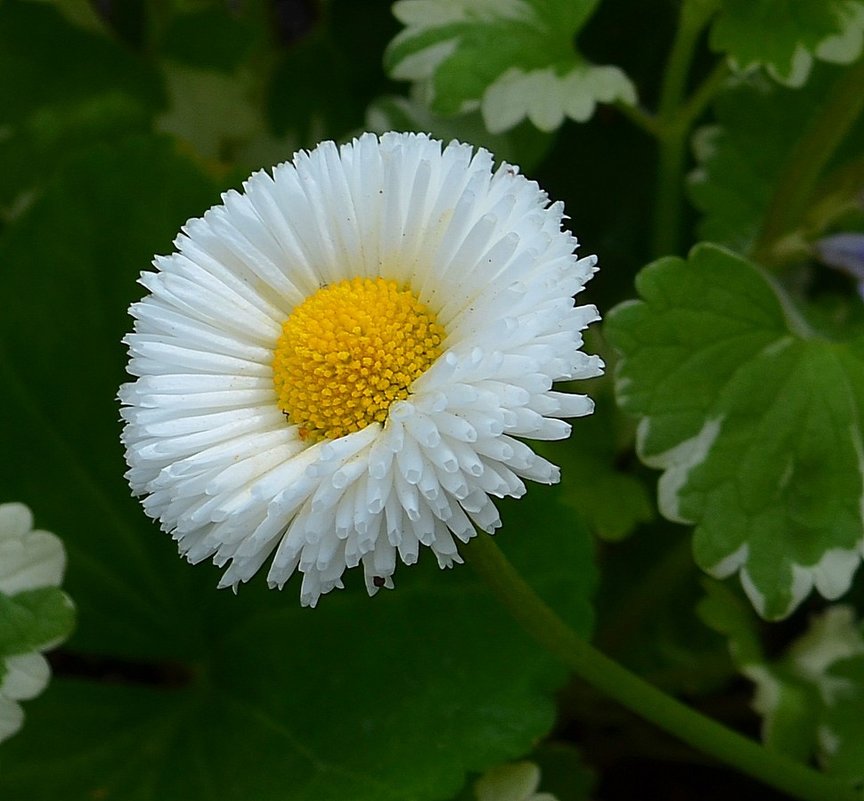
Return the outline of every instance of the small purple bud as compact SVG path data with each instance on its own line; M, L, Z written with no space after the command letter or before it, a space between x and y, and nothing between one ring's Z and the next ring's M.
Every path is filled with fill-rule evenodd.
M864 233L839 233L821 239L813 244L819 259L826 265L846 273L857 281L857 288L859 296L864 300Z
M825 237L815 242L815 248L820 260L825 264L836 269L841 270L860 280L864 279L864 233L841 233Z

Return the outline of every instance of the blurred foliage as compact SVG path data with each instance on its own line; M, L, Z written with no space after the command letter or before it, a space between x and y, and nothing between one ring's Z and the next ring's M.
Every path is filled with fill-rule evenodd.
M728 54L737 69L745 70L756 65L765 66L769 75L788 86L800 87L807 81L815 58L836 63L851 63L861 55L864 38L864 5L856 0L797 0L793 3L783 0L720 0L721 10L711 30L711 47Z
M698 230L701 238L728 245L740 252L748 253L755 243L781 173L798 155L793 151L803 129L821 118L831 85L842 72L836 67L820 66L803 89L790 89L773 84L757 73L733 85L717 97L715 108L717 123L697 130L693 147L699 166L690 174L689 189L694 203L703 214ZM819 236L857 201L864 181L864 172L856 160L861 158L860 144L864 139L864 119L860 121L835 154L801 224L800 236L806 241ZM840 183L842 172L852 170L851 180Z
M732 656L739 668L756 686L753 707L763 717L762 734L769 747L803 761L815 759L829 772L843 774L858 784L863 779L861 726L864 722L860 715L864 674L864 638L861 624L851 607L843 605L830 606L822 614L811 616L807 629L776 658L766 655L760 645L756 620L745 604L720 584L707 584L707 594L699 604L699 613L708 625L727 637Z
M398 590L369 601L358 581L311 613L255 580L236 596L216 591L216 569L187 566L129 495L119 437L117 387L123 382L128 305L144 293L134 281L156 253L169 253L178 230L248 176L326 138L344 141L362 130L419 130L484 146L525 171L565 206L584 253L599 253L601 269L585 294L611 321L587 346L608 361L609 375L582 388L598 402L595 416L574 422L573 437L543 451L563 467L563 484L503 505L502 547L543 595L585 637L593 630L596 596L598 642L628 665L733 723L756 731L735 671L764 682L757 702L771 746L859 779L864 683L860 652L831 659L818 680L801 671L794 642L813 636L806 615L836 597L849 588L850 619L861 618L861 491L862 303L851 280L828 273L814 257L813 239L828 232L864 229L864 124L860 119L864 6L859 0L781 0L615 0L542 3L537 0L166 0L1 0L0 25L0 500L24 500L45 526L63 534L69 557L67 588L79 611L79 629L54 659L56 681L28 707L28 725L0 749L0 797L30 801L187 801L217 795L241 801L470 798L473 778L502 762L529 756L543 768L543 789L566 801L616 801L630 791L705 798L770 797L730 773L688 774L701 758L647 730L568 678L552 657L537 650L492 601L468 567L441 574L429 563L400 573ZM688 172L690 200L675 208L687 243L677 254L652 252L660 185L684 190ZM741 573L748 595L715 583L696 615L701 567L718 575ZM699 5L707 21L684 52L676 15ZM752 611L776 618L804 610L768 627ZM664 469L658 505L652 466ZM1 607L0 630L19 614ZM767 687L779 688L779 705L765 702Z

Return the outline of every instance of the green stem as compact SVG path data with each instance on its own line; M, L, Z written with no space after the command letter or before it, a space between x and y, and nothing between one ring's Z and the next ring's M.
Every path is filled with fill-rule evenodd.
M682 178L685 161L687 136L692 122L679 113L696 45L703 30L716 10L715 0L683 0L676 33L664 73L657 121L660 134L659 165L655 201L656 212L653 242L653 251L656 256L677 252L680 239L681 213L683 202Z
M695 90L680 109L678 114L679 124L688 131L705 110L708 104L729 77L730 71L726 58L721 58L712 70Z
M826 98L817 116L806 129L789 156L777 182L753 250L754 258L765 263L771 263L771 251L776 242L794 229L801 219L822 172L834 153L864 109L864 57L839 76Z
M491 537L480 533L466 550L469 562L516 621L542 646L569 666L578 676L598 690L695 748L802 801L861 801L859 794L844 782L832 778L768 749L704 716L662 692L603 654L574 632L529 586L502 553Z
M655 117L637 105L633 105L619 101L614 104L618 111L646 133L654 137L659 137L659 128Z

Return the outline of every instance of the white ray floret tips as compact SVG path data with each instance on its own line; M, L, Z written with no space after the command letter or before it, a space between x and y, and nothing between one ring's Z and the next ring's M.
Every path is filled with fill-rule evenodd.
M296 571L302 574L301 603L314 607L321 595L341 586L344 570L362 565L370 595L391 584L397 561L411 565L427 547L443 568L461 562L457 546L480 530L492 533L501 523L492 498L523 495L526 480L554 484L559 471L521 440L563 440L571 430L565 419L592 413L592 401L554 384L598 376L604 364L581 350L583 329L600 317L595 308L574 301L595 270L595 257L577 258L575 238L564 227L563 207L507 163L496 167L489 152L455 142L445 145L424 135L392 133L379 137L368 133L341 147L328 141L267 172L258 172L199 219L187 221L171 255L158 258L140 281L149 293L131 308L135 329L125 338L133 380L120 389L129 483L149 514L172 536L191 563L209 559L226 568L219 586L236 588L266 566L269 586L281 588Z

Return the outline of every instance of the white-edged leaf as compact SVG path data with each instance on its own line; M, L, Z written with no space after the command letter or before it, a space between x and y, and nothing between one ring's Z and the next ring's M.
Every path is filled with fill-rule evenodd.
M858 0L723 0L721 10L712 27L710 40L713 48L727 54L733 67L741 72L760 65L776 80L791 87L801 87L808 79L815 59L842 64L852 63L860 56L864 42L864 4Z
M620 406L640 418L636 448L643 461L664 471L659 483L659 509L668 519L695 524L694 553L700 566L718 579L737 573L751 601L761 615L772 620L789 615L814 587L825 598L836 599L848 589L864 548L864 523L862 519L864 444L864 340L829 341L804 328L784 298L755 265L715 245L699 245L686 260L666 257L642 270L636 282L642 300L620 305L607 317L606 334L623 355L615 377Z
M527 118L542 131L554 131L567 118L582 122L592 117L597 103L636 103L635 87L619 68L610 66L598 67L589 64L574 47L573 41L597 5L598 0L401 0L394 5L394 14L406 27L391 43L385 55L385 64L392 77L422 83L433 112L450 116L480 109L490 133L505 132Z

